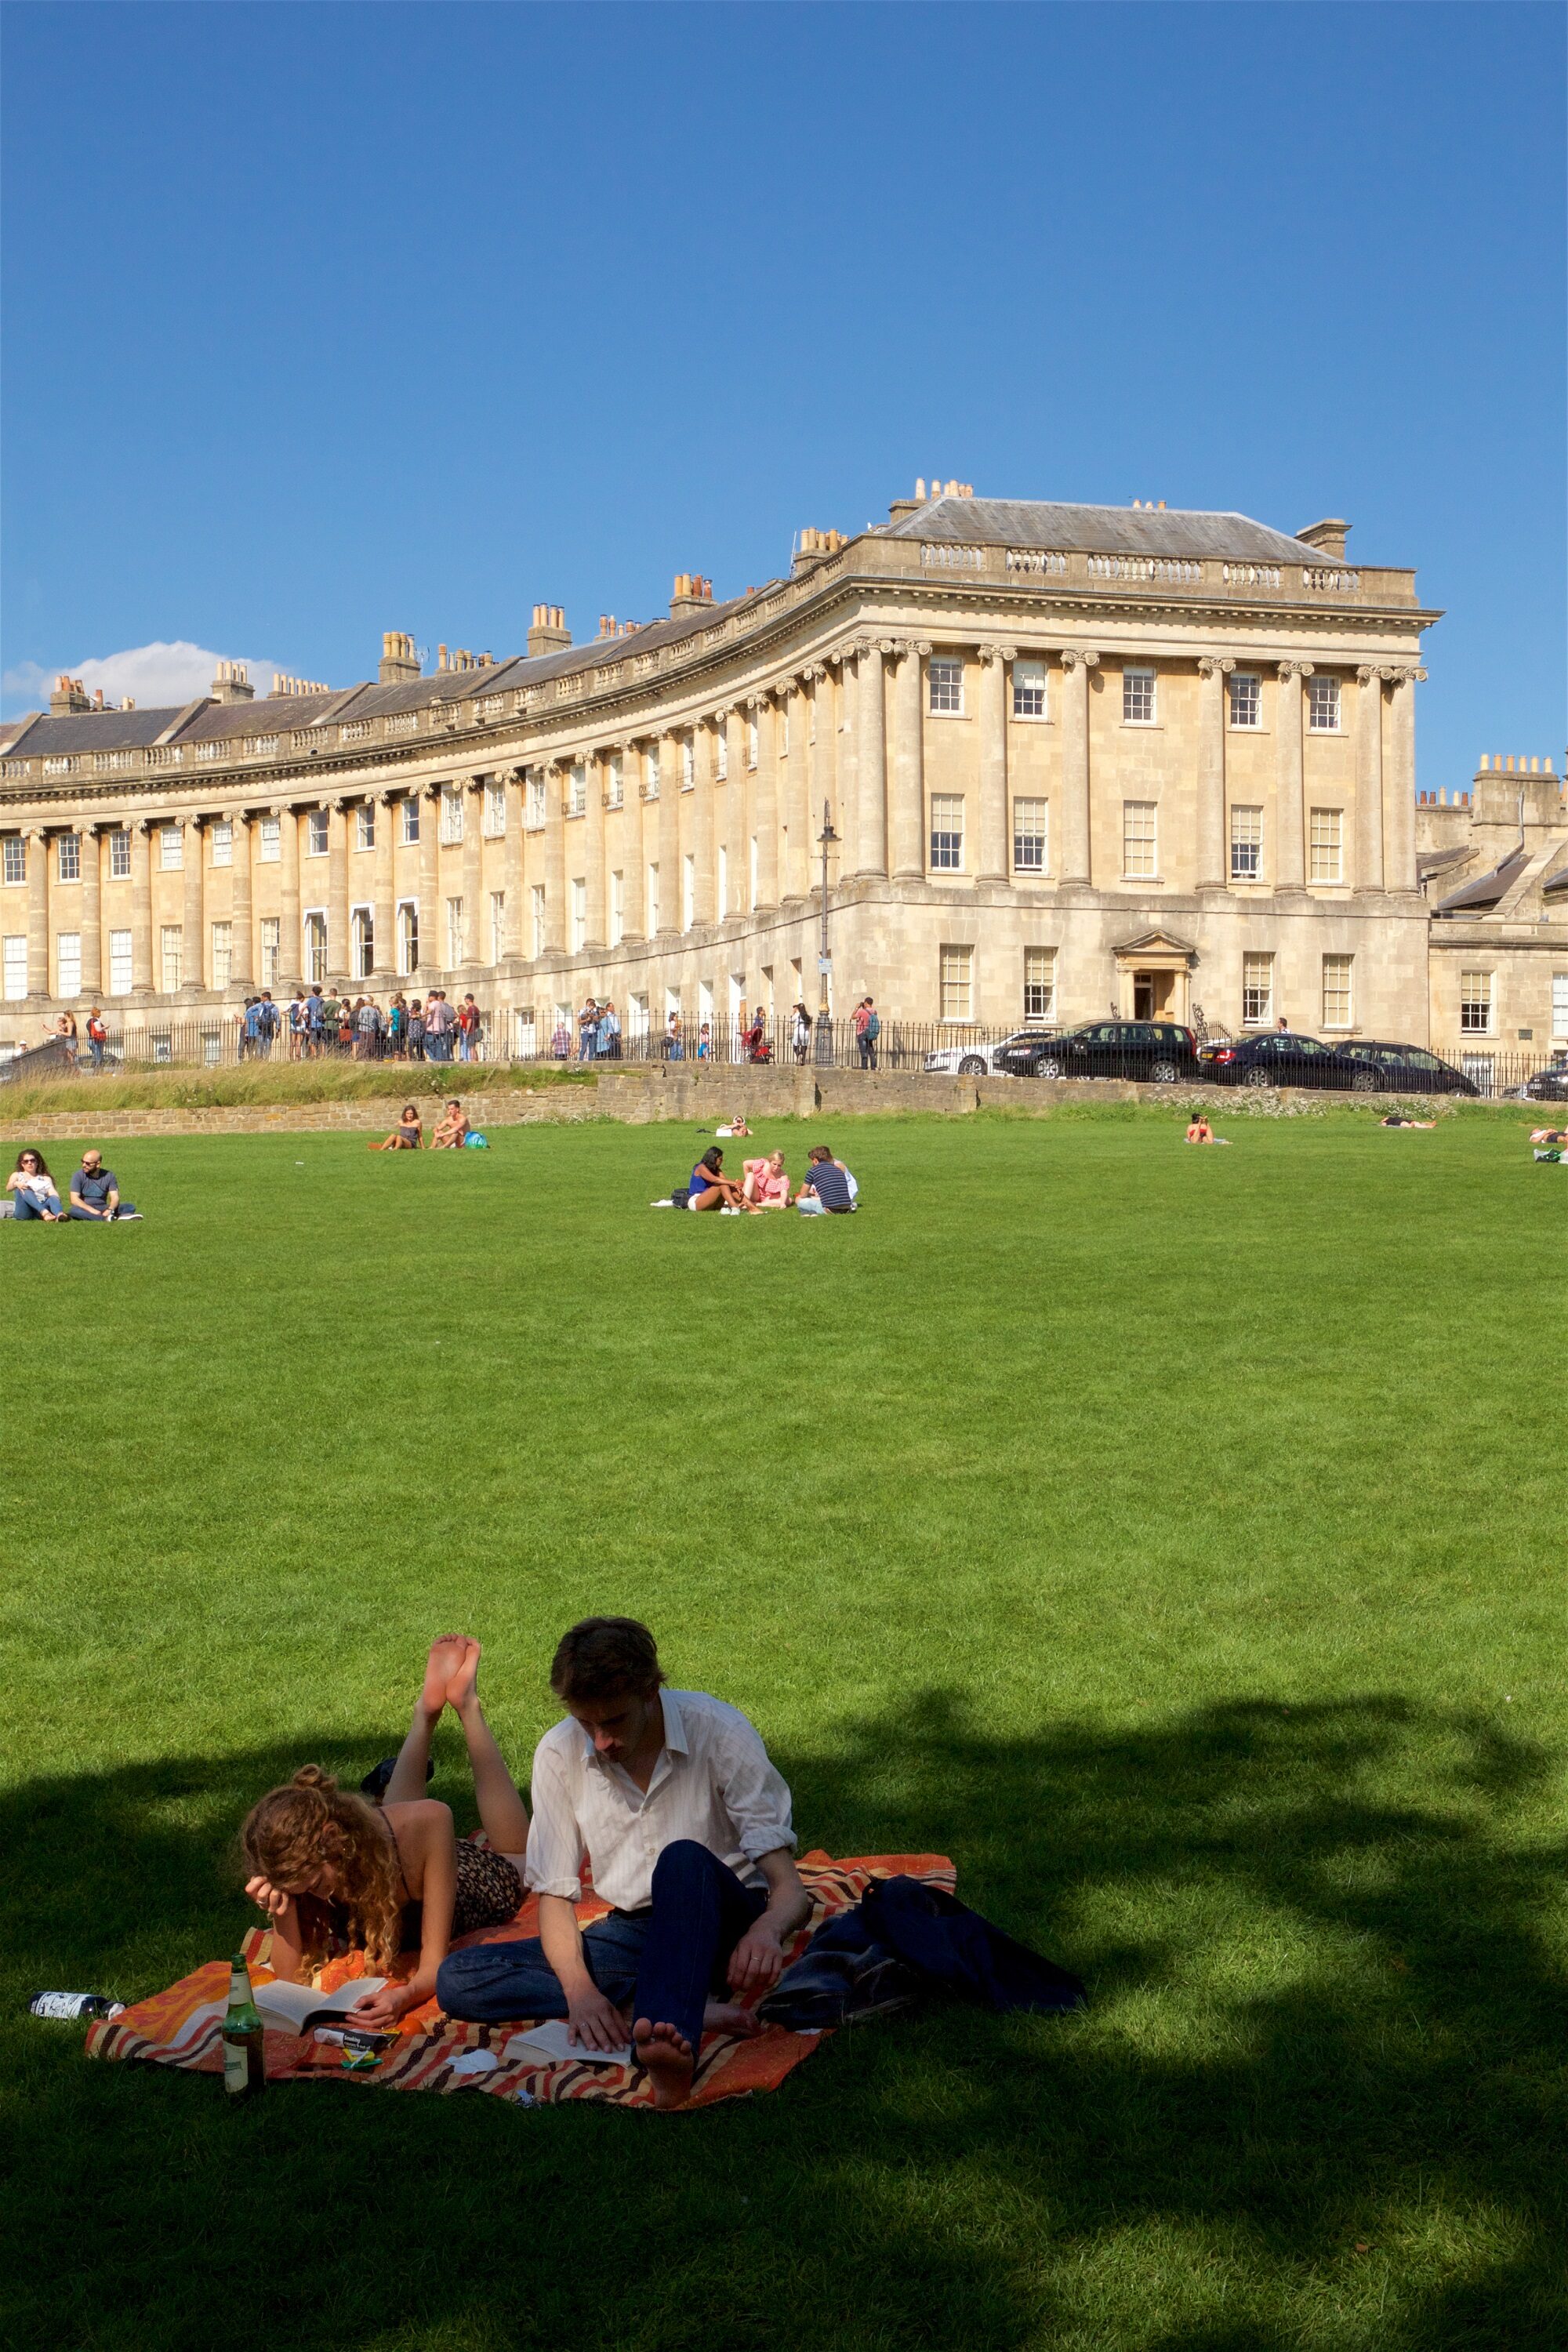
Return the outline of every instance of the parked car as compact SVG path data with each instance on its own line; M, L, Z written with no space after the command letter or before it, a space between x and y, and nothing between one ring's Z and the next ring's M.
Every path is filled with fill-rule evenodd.
M1110 1077L1168 1083L1192 1079L1198 1071L1196 1042L1193 1031L1173 1023L1114 1021L1087 1024L1047 1039L998 1048L996 1066L1000 1071L1044 1078Z
M1239 1039L1215 1042L1199 1049L1200 1075L1216 1083L1260 1087L1285 1086L1297 1087L1345 1087L1349 1076L1334 1048L1310 1036L1285 1031L1274 1031Z
M1336 1061L1351 1066L1341 1082L1355 1092L1448 1093L1475 1097L1481 1091L1471 1079L1427 1050L1408 1045L1356 1039L1338 1044L1333 1050Z
M1568 1060L1550 1066L1536 1073L1515 1091L1516 1098L1528 1101L1568 1101Z
M971 1076L995 1073L1003 1066L996 1058L1007 1050L1048 1043L1055 1033L1040 1026L1025 1027L995 1044L973 1043L932 1051L925 1056L923 1066L926 1073L955 1073Z

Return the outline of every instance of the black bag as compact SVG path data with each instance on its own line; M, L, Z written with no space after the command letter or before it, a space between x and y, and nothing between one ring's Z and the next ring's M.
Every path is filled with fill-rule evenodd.
M672 1189L668 1197L672 1207L679 1210L683 1210L689 1207L690 1188L689 1183L680 1185Z

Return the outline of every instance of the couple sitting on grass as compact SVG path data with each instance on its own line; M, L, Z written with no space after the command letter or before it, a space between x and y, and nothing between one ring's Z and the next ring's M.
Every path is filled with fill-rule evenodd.
M857 1205L858 1187L852 1174L827 1146L818 1144L809 1149L807 1172L797 1192L791 1195L783 1150L743 1161L743 1181L739 1183L723 1174L723 1152L716 1146L706 1150L691 1171L686 1204L689 1210L736 1214L796 1206L803 1214L847 1213Z
M470 1131L460 1100L449 1099L432 1134L429 1149L459 1149L467 1144ZM410 1103L404 1106L398 1126L379 1144L372 1144L367 1148L377 1150L420 1150L423 1144L423 1123L416 1105Z
M782 1974L784 1942L805 1919L810 1904L795 1867L790 1792L748 1719L735 1708L704 1693L668 1690L649 1630L631 1619L601 1616L574 1625L556 1649L550 1685L567 1712L534 1751L532 1823L479 1704L479 1642L450 1634L433 1644L408 1737L396 1759L370 1775L366 1795L349 1794L312 1764L259 1801L241 1831L249 1894L269 1918L274 1972L298 1981L324 1959L333 1926L365 1951L372 1969L390 1976L415 1911L420 1952L416 1972L356 2003L353 2022L384 2031L433 1995L450 2017L483 2022L567 2018L571 2041L604 2052L630 2043L660 2106L679 2105L689 2092L703 2030L745 2034L758 2030L752 2005ZM449 1808L425 1796L432 1731L447 1705L462 1723L487 1848L457 1838ZM529 1888L539 1894L539 1937L450 1951L452 1938L512 1920ZM616 1907L584 1930L575 1916L586 1860L595 1893Z

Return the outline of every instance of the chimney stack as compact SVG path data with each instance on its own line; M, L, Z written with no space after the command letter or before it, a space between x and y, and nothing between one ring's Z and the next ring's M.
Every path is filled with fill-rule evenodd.
M415 680L420 676L420 664L413 638L405 633L387 632L384 634L383 653L378 674L379 684L389 685Z
M711 582L702 575L679 574L675 576L669 609L671 617L700 610L713 603Z
M50 714L55 717L90 710L91 703L81 680L62 673L58 676L50 698Z
M1295 536L1335 564L1345 560L1346 541L1351 524L1342 519L1328 519L1317 522L1298 531Z
M565 625L563 608L544 604L536 604L532 609L532 623L528 633L527 645L529 656L538 656L570 648L573 641L571 633Z
M249 701L255 698L245 665L237 662L219 660L210 691L212 698L220 704L226 705Z

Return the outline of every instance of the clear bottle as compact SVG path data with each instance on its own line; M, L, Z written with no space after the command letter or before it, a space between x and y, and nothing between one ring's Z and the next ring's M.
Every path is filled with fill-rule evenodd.
M222 2024L225 2089L230 2096L241 2100L262 2091L266 2082L262 2019L254 2000L246 1958L241 1954L233 1958L230 1999Z

